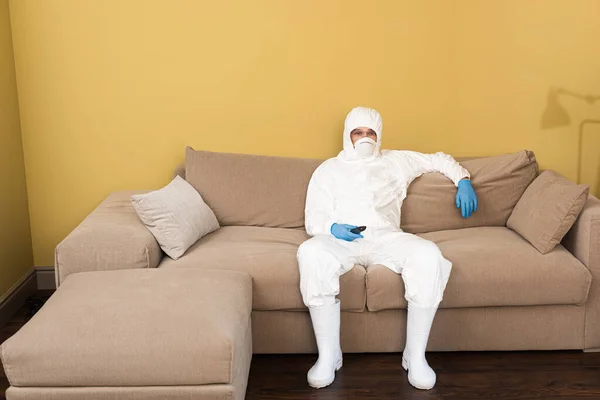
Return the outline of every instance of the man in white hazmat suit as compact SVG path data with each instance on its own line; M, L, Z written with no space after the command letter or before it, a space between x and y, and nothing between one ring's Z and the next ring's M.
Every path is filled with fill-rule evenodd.
M410 183L425 172L440 172L450 179L458 189L455 205L466 219L477 209L477 198L471 185L469 172L463 168L450 156L442 153L424 154L408 151L380 150L382 135L382 118L376 110L357 106L346 116L343 137L343 151L319 166L312 176L308 188L305 213L306 232L312 237L300 246L297 254L300 271L300 287L304 302L309 309L316 338L319 355L317 362L308 372L307 379L311 387L320 388L330 385L342 364L342 353L340 347L340 302L335 298L339 293L339 277L358 264L366 266L380 264L402 275L408 304L406 345L403 354L402 365L408 372L408 381L418 389L430 389L435 385L436 375L425 360L425 351L433 319L450 275L452 263L445 259L435 244L417 236L403 232L400 228L401 207ZM360 226L367 227L362 234L350 232Z

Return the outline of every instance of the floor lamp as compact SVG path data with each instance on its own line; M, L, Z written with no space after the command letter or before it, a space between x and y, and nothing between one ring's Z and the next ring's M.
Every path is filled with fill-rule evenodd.
M568 113L560 103L559 98L560 95L568 95L583 100L592 105L598 100L600 100L600 96L582 95L560 88L551 88L547 97L547 104L541 119L540 126L543 129L549 129L564 126L571 125L571 119ZM600 120L589 119L585 119L580 122L578 135L577 178L577 183L581 183L581 166L583 146L583 139L584 127L589 124L600 124Z

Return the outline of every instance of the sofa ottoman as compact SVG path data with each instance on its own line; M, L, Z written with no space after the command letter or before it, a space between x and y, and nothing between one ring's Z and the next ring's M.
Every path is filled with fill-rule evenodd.
M79 273L69 276L42 308L24 327L0 346L0 354L10 386L6 393L7 400L144 399L148 400L193 399L244 399L252 353L251 334L252 285L250 276L244 272L185 269L177 270L146 269Z

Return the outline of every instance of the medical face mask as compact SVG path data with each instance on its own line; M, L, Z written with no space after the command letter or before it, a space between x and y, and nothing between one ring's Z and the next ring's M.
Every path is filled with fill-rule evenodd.
M357 158L360 159L368 158L370 156L375 152L376 146L376 142L370 138L365 137L355 142L354 146Z

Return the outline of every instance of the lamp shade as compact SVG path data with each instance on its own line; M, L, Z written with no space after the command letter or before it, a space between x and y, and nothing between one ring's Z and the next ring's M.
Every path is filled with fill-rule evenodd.
M555 90L550 90L547 97L547 104L542 116L540 123L540 127L543 129L549 129L568 125L572 122L567 112L558 101L558 92Z

